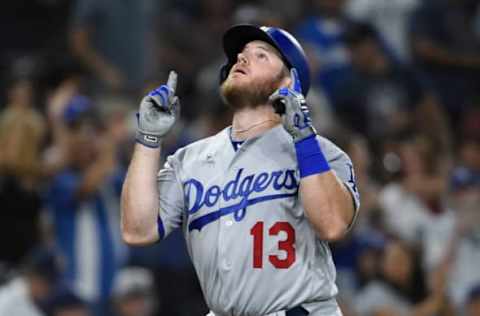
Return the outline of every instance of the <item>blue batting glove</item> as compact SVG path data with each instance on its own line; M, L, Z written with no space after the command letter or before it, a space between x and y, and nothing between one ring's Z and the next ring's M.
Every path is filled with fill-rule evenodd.
M283 87L274 92L269 99L278 114L282 115L282 122L285 129L293 138L294 142L296 143L304 139L317 134L312 124L307 104L301 90L301 84L299 79L297 70L293 67L290 71L291 79L290 87Z

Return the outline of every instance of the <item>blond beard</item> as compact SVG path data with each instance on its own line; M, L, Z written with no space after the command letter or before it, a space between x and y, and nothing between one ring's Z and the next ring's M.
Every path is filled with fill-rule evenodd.
M281 83L285 76L285 72L283 70L272 79L240 84L235 84L228 78L223 82L220 88L220 91L222 98L226 104L234 110L240 109L248 107L254 108L260 105L267 104L271 94L279 88Z

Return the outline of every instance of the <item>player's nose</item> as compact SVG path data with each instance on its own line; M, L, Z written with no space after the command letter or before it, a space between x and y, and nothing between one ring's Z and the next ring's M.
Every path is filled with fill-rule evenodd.
M248 64L248 59L245 53L241 52L237 54L237 63L243 63Z

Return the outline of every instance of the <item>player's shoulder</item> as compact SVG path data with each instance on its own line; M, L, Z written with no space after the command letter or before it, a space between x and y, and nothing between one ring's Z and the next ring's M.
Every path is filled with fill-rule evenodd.
M323 136L317 135L317 141L318 141L323 152L329 162L339 159L346 159L350 160L350 158L347 153L337 145L331 140L328 138Z

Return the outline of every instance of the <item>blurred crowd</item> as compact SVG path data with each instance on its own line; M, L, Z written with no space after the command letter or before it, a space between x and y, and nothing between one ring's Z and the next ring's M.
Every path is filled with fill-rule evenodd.
M120 240L119 195L134 141L136 107L144 94L164 81L171 68L179 73L178 94L182 104L182 117L164 143L163 159L180 147L214 133L229 125L231 114L218 95L219 71L224 59L221 43L222 32L235 23L250 23L283 27L295 34L307 52L314 81L307 99L318 131L338 144L352 159L362 203L355 227L343 241L331 245L337 269L338 298L345 316L480 316L480 0L241 0L19 0L0 3L1 38L0 71L0 315L117 316L204 315L208 311L179 231L158 245L130 249Z

